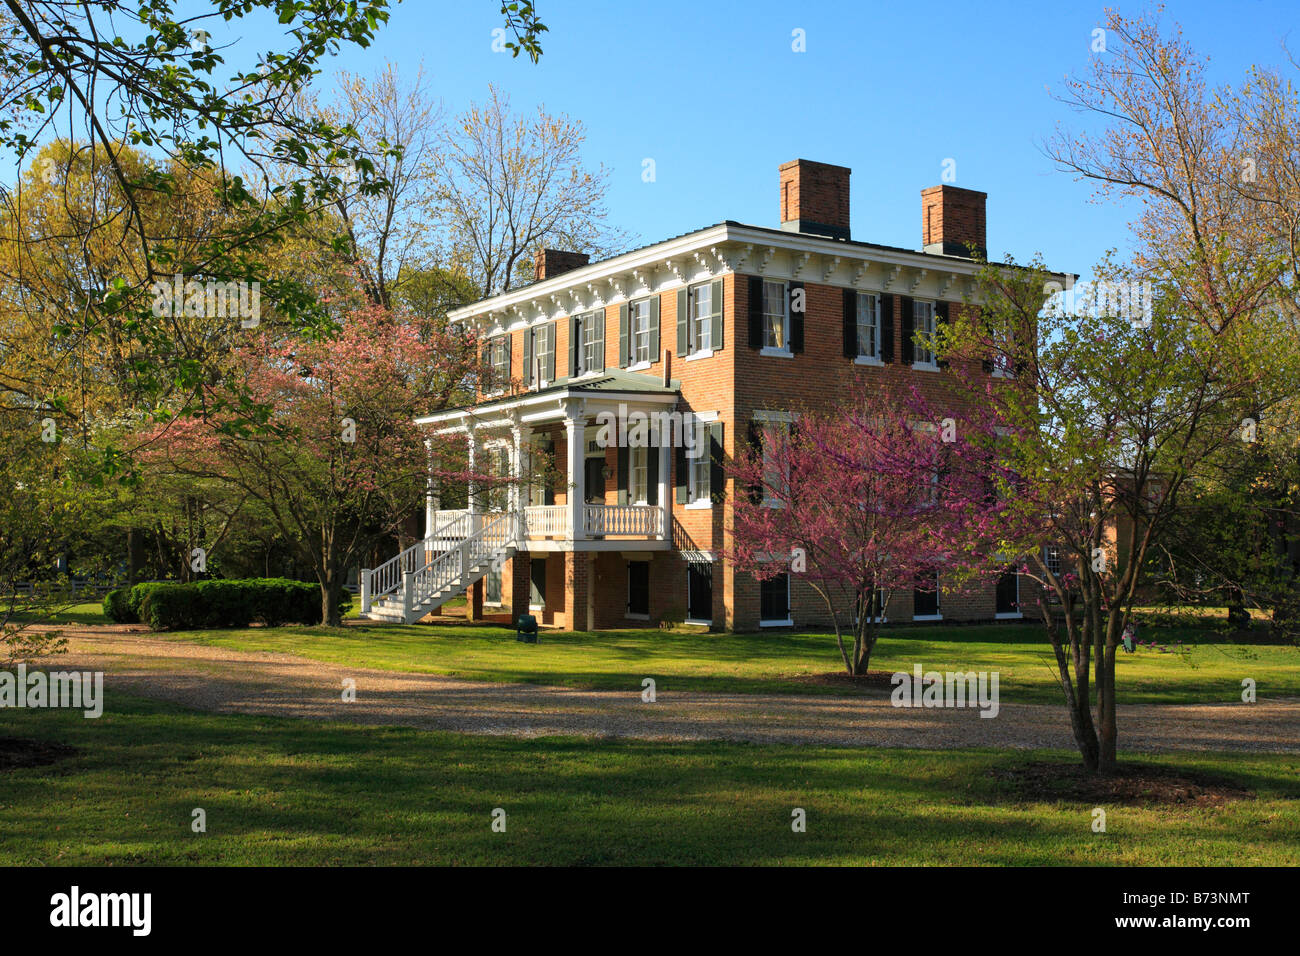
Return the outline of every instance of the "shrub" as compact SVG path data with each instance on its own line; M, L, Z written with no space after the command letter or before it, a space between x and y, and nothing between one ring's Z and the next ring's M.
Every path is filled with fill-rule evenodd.
M198 615L198 591L193 585L163 583L155 585L145 592L140 605L139 617L153 630L179 630L195 628Z
M142 613L142 606L145 596L158 587L166 586L169 582L144 582L133 586L130 590L130 595L127 603L130 614L138 621L144 621L145 619Z
M103 602L103 610L106 617L110 622L122 624L139 623L139 617L131 605L131 588L124 587L109 591L105 596Z
M246 627L254 620L254 610L251 598L252 589L251 582L239 580L222 580L218 579L198 582L190 586L196 591L195 612L197 626L208 628Z

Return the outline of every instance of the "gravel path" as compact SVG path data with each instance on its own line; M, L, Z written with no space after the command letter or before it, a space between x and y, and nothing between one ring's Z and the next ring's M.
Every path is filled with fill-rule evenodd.
M815 696L673 693L669 680L661 681L655 703L642 703L638 677L627 692L589 691L531 685L486 683L446 677L347 667L288 655L238 651L163 639L126 628L68 628L63 629L69 646L57 669L104 670L106 688L173 702L203 710L405 726L482 734L615 736L662 740L725 740L767 743L928 748L1007 747L1072 749L1073 743L1063 706L1003 703L996 719L981 718L976 709L916 709L891 707L886 690L869 696ZM1126 751L1207 750L1300 753L1300 699L1219 705L1137 705L1120 707L1120 747ZM355 680L356 702L342 701L343 679Z

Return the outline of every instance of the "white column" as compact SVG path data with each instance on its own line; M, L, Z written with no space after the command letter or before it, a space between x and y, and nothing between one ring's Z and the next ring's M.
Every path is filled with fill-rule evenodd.
M467 427L467 470L472 474L476 471L478 455L478 440L476 432L472 424ZM468 509L471 513L481 511L479 500L479 483L472 478L468 482Z
M672 529L672 521L673 489L671 485L671 462L674 452L670 435L668 440L663 442L659 448L658 463L658 498L660 507L662 511L662 525L661 538L671 541Z
M567 433L568 512L569 516L570 535L573 540L582 540L586 538L584 505L585 489L585 419L570 417L564 421Z
M425 538L430 537L436 528L436 513L439 508L439 494L434 473L436 459L432 449L432 440L426 439L424 443L426 450L426 517Z

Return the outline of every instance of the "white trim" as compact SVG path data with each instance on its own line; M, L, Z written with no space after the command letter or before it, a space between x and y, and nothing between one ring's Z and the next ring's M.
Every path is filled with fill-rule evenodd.
M683 621L683 623L688 625L709 627L713 624L712 619L706 620L694 619L688 618Z
M650 368L652 363L648 361L642 361L628 366L623 369L623 371L634 372L645 370Z
M934 372L942 371L936 363L913 362L911 367L915 370L919 371Z
M925 622L938 621L943 621L943 616L941 612L937 614L929 615L914 615L912 619L914 621L921 621Z
M685 510L710 510L713 506L711 498L703 498L692 501L689 501L681 506Z
M859 366L882 367L886 364L880 359L873 356L868 356L860 355L854 358L854 364Z
M995 613L995 620L1008 620L1023 619L1023 613L1018 611L1017 612L999 613Z
M684 361L693 361L711 357L717 352L722 350L711 348L697 351L684 357Z
M624 619L630 620L645 621L650 620L650 615L648 614L633 613L629 612L624 614Z
M761 627L778 627L793 626L794 622L792 616L784 620L760 620L759 625Z
M794 353L788 348L765 347L760 349L760 355L770 357L794 358Z

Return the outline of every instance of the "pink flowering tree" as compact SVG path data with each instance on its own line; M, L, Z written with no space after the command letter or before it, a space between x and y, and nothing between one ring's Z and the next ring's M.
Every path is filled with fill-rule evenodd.
M937 587L937 572L943 572L946 589L970 588L991 569L979 549L967 543L986 538L998 511L980 469L972 464L983 455L941 421L922 417L924 404L916 394L898 398L864 389L838 407L801 412L790 425L767 425L728 466L737 488L729 560L761 581L786 572L806 582L824 601L845 670L852 675L864 675L891 603L921 587Z
M218 482L246 496L315 572L321 588L325 623L340 624L339 606L347 569L368 555L423 506L427 475L426 436L412 419L447 405L477 373L477 348L449 333L420 332L378 306L359 306L342 314L337 336L327 339L255 335L234 351L226 375L205 388L194 412L161 425L145 437L141 458L147 469ZM453 463L463 459L463 449L437 449L448 477L465 479Z

